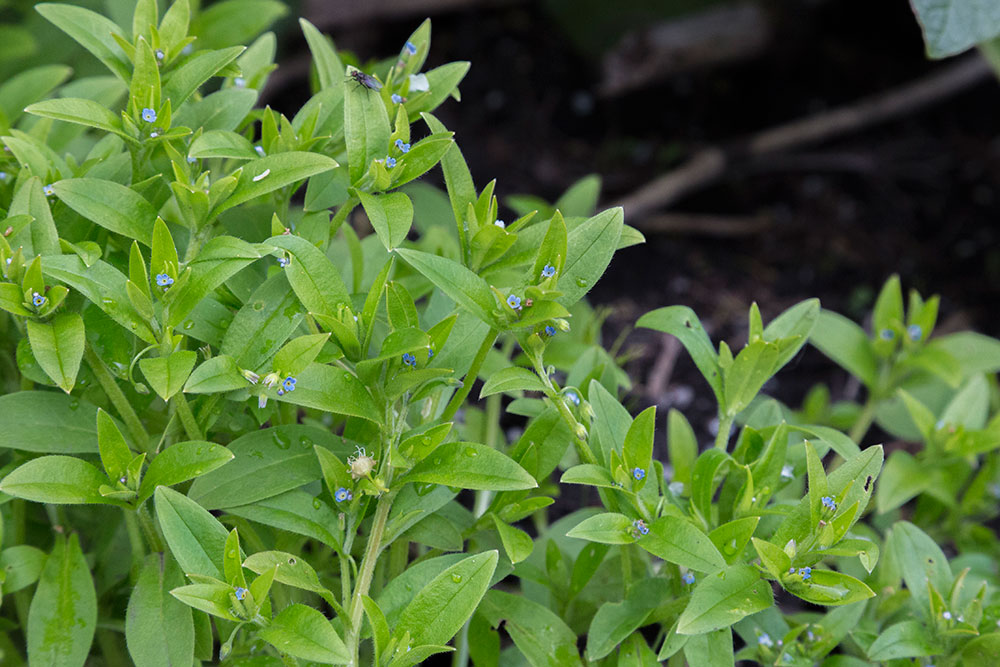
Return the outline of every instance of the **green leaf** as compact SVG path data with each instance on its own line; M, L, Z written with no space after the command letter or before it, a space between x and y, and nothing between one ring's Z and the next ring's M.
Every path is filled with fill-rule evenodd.
M911 523L904 521L899 521L893 525L886 541L887 557L891 554L906 585L919 608L928 608L930 597L928 590L929 585L940 593L950 590L952 585L952 572L946 557L940 548L927 534Z
M443 645L453 637L473 613L488 588L498 561L498 553L494 550L467 557L442 572L423 587L401 613L394 631L398 637L408 632L414 645L428 644Z
M320 582L315 570L301 557L281 551L266 551L251 555L242 563L244 567L258 574L262 574L278 566L274 577L277 582L304 590L316 593L327 599L332 599L332 595Z
M153 553L146 556L143 566L130 597L125 617L125 636L129 653L136 667L174 667L192 662L194 658L195 633L191 608L167 593L184 584L183 574L175 561L166 554Z
M384 104L380 95L363 85L351 81L346 84L345 101L344 131L348 157L350 181L354 185L366 174L372 161L376 159L384 159L389 146L390 128L389 121ZM346 70L349 76L357 70L353 67Z
M165 401L181 390L188 378L197 360L197 352L185 350L178 350L165 357L150 358L140 360L139 365L143 373L153 390Z
M770 542L753 537L752 540L753 545L762 563L771 575L779 580L791 567L791 560L788 554L778 546Z
M125 504L112 499L103 497L100 492L100 487L108 483L107 477L92 464L75 457L58 455L51 455L30 460L15 469L0 482L0 491L9 495L37 502L53 504Z
M620 602L607 602L601 605L593 617L588 630L586 654L589 661L596 661L607 655L638 628L642 625L653 609L661 603L663 598L670 595L669 584L662 578L651 578L635 582L629 589L625 599Z
M329 259L317 248L301 237L288 235L271 237L266 243L285 250L290 256L290 261L284 272L297 296L308 311L325 315L329 317L337 317L339 309L343 306L351 306L351 301L340 274Z
M302 372L308 365L312 363L322 350L324 345L329 338L330 334L314 334L301 336L291 340L282 347L275 356L271 366L281 375L294 376Z
M153 224L156 217L156 211L148 201L132 189L111 181L92 178L75 178L58 181L52 185L56 196L68 206L82 216L107 229L150 246L152 239Z
M187 393L219 393L231 391L248 387L249 381L242 375L241 370L236 362L231 356L223 354L209 359L196 368L190 375L185 383L183 391Z
M668 515L658 519L649 525L649 533L639 538L637 545L668 562L675 563L689 569L709 573L725 568L727 562L709 537L687 520Z
M933 478L928 474L923 465L904 450L895 450L888 458L880 477L876 498L876 506L878 514L883 514L899 507L926 490L929 485L933 483Z
M402 479L406 482L419 482L439 484L469 489L503 491L527 489L538 487L531 475L509 457L496 450L481 444L469 442L453 442L440 445L432 454L415 465Z
M228 513L270 526L314 538L340 552L340 539L329 529L337 527L337 516L331 508L320 499L303 491L294 490L265 499L252 504L229 508Z
M123 81L129 81L131 69L128 64L128 59L112 35L116 35L128 41L115 23L101 15L88 9L64 4L50 3L35 4L35 10L71 37L94 55L119 78Z
M489 376L483 385L480 394L480 398L499 393L510 393L520 391L529 391L546 392L546 387L534 372L519 366L509 366L498 371Z
M234 132L221 130L209 130L193 141L188 151L190 157L202 159L214 158L257 159L259 156L254 149L252 144L243 136Z
M300 18L299 23L308 44L316 70L320 90L324 89L343 86L345 70L329 38L324 35L311 23L304 18Z
M467 244L467 231L463 225L468 205L476 202L476 190L468 167L460 149L457 144L452 143L450 148L442 157L440 162L455 220L461 248L464 256ZM446 132L446 127L432 115L428 113L422 113L421 116L427 124L432 133Z
M170 591L171 595L185 604L196 609L219 617L229 621L237 622L241 621L233 612L233 587L228 584L218 583L195 584L176 588ZM196 625L196 638L198 630Z
M134 456L114 421L105 411L98 409L97 414L97 428L99 451L102 464L110 480L117 480L126 474L128 467Z
M493 627L499 627L501 623L531 667L579 667L582 663L577 648L577 637L562 618L544 606L522 596L491 589L485 596L479 606L478 613L483 615Z
M413 206L408 196L401 192L396 192L377 195L373 195L359 190L358 195L372 226L382 243L388 251L392 251L402 243L406 238L411 226L413 218Z
M192 22L190 34L198 38L198 44L205 48L215 48L248 42L282 16L288 12L288 5L277 0L224 0L215 3L199 12Z
M334 159L317 153L297 151L292 151L271 155L248 162L243 166L239 182L232 194L212 210L210 217L214 218L230 208L247 202L260 196L304 180L316 174L331 170L339 166Z
M248 432L231 442L227 448L235 457L231 462L198 478L188 492L188 497L206 509L215 510L253 503L300 487L321 479L321 470L312 446L331 450L342 457L352 453L353 449L339 438L325 430L310 426L291 424Z
M96 426L97 408L88 403L61 393L49 391L23 391L0 396L0 424L4 425L4 436L0 443L0 447L40 453L96 453L98 438Z
M732 667L734 663L732 632L730 628L723 628L718 630L690 637L683 645L684 655L689 665L697 665L701 667Z
M78 98L62 98L45 100L26 107L23 111L39 116L100 129L124 137L128 136L122 131L120 118L113 113L103 105L93 100Z
M294 391L288 392L276 399L279 401L345 415L356 416L379 424L382 416L367 388L356 376L345 370L314 363L298 376Z
M867 654L870 659L876 661L885 661L903 658L917 657L934 655L942 651L943 647L934 641L933 637L921 623L915 620L909 620L897 623L882 630L874 642L868 647Z
M797 596L814 604L830 606L844 605L874 597L875 593L864 583L857 579L846 574L829 570L812 569L808 586L793 590Z
M985 42L1000 35L1000 7L990 0L912 0L911 5L922 28L928 57L938 59L958 54L972 47L978 43Z
M761 340L757 340L749 344L740 351L731 365L724 372L724 404L728 415L734 416L747 407L776 369L778 357L778 346Z
M591 464L581 464L571 467L565 471L560 479L560 484L582 484L607 488L618 488L618 484L610 472L602 466Z
M496 300L488 284L479 276L455 261L442 257L411 249L396 248L396 253L460 305L486 323L492 326L495 322L493 314L497 309Z
M68 78L73 71L70 67L58 64L34 67L18 72L0 84L0 111L6 119L7 123L12 124L20 117L26 107L49 96L54 89Z
M327 664L347 664L351 659L345 645L328 620L319 611L301 604L292 604L284 609L272 619L269 625L259 630L257 636L272 644L282 652L296 658L321 662Z
M168 487L160 486L155 491L156 514L167 545L185 573L203 575L222 580L224 550L228 532L209 512L192 500Z
M601 212L573 229L568 235L566 261L559 275L559 287L563 294L556 301L569 308L584 296L604 273L616 249L623 225L623 210L619 207Z
M45 323L34 320L27 320L26 326L31 348L36 360L49 377L61 388L68 393L73 389L82 359L85 341L84 324L82 318L78 313L59 313L49 322Z
M721 404L723 400L722 378L715 350L708 336L694 311L685 306L671 306L652 311L644 315L636 322L636 326L652 329L674 335L685 347L703 376L714 391L717 401Z
M0 569L6 574L1 588L3 595L8 595L33 584L37 581L49 556L39 549L28 545L15 545L3 550L0 554Z
M205 82L234 60L246 49L241 46L217 50L211 50L199 51L170 74L163 86L162 93L162 98L164 102L169 100L173 109L180 109L185 101Z
M57 535L53 551L47 560L29 608L26 633L28 660L31 665L71 666L84 664L89 654L97 623L97 604L96 593L89 567L80 547L78 535L74 533L68 541Z
M651 472L653 443L656 413L655 406L651 406L638 415L632 423L625 437L622 454L628 475L633 476L636 469L641 470L644 474ZM632 483L634 489L638 490L644 486L646 477L638 481L633 478Z
M501 539L504 549L508 556L511 562L515 564L524 560L531 554L534 544L531 538L527 533L504 522L495 515L491 514L491 517Z
M566 533L566 537L572 537L605 544L629 544L635 542L635 537L632 533L633 521L625 515L614 513L604 513L586 518Z
M225 329L220 348L221 353L232 357L238 367L253 370L258 369L265 372L263 365L274 356L287 339L300 325L304 317L299 306L295 293L291 291L284 272L275 272L255 289Z
M872 345L864 330L852 321L832 311L822 310L810 337L810 342L824 354L864 383L869 388L873 387L876 381L877 363Z
M172 486L208 473L228 463L234 458L234 454L226 447L203 441L189 441L174 444L156 455L149 466L143 478L138 494L138 502L141 502L152 495L159 486Z
M689 602L679 619L677 630L678 634L697 635L725 628L749 615L770 607L773 603L773 593L769 583L761 579L759 574L754 568L744 565L734 565L716 574L707 576L696 585Z

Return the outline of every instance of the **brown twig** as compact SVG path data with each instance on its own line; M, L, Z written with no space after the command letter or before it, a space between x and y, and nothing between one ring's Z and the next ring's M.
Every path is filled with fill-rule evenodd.
M684 165L653 180L613 205L623 207L631 220L640 218L649 212L674 203L691 192L705 187L722 177L735 164L776 152L820 142L913 112L953 96L991 77L994 72L977 52L941 68L924 77L854 103L764 130L728 147L710 147L697 152Z
M749 236L763 231L771 227L772 221L768 216L729 216L710 214L663 213L647 215L642 221L641 228L645 233L676 234L685 234L718 237L730 237Z

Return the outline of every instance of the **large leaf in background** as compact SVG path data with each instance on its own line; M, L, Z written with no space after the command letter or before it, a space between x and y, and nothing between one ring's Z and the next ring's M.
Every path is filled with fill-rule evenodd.
M658 309L645 314L636 322L636 326L648 328L674 335L682 343L713 390L719 403L721 404L723 391L722 378L715 350L709 337L693 310L685 306L671 306Z
M256 247L238 238L227 236L221 236L212 239L203 246L196 257L187 265L191 270L191 277L183 286L170 289L179 289L176 293L168 291L166 297L169 302L169 324L176 327L198 304L206 295L241 270L263 255Z
M922 29L928 57L937 59L961 53L979 43L988 41L1000 35L1000 4L993 0L909 0Z
M366 174L373 159L385 159L389 147L390 127L384 104L379 93L370 89L366 86L352 80L346 84L344 107L344 129L349 166L350 183L355 184ZM353 67L348 73L356 71Z
M414 645L443 645L452 638L473 613L488 588L498 560L498 552L494 550L467 557L442 572L424 586L402 612L394 631L397 636L409 632Z
M30 460L14 470L0 482L0 490L4 493L36 502L54 504L112 504L125 505L122 501L100 495L100 488L108 483L108 477L93 465L77 457L58 455L51 455Z
M57 534L54 548L42 572L28 612L27 631L27 648L29 664L59 667L84 664L89 653L97 623L97 604L96 593L89 567L80 547L78 535L74 534L67 541Z
M0 422L3 426L3 433L0 439L0 447L40 453L62 453L66 454L93 453L98 452L96 423L97 407L73 397L52 391L24 391L0 396Z
M321 612L302 604L293 604L284 609L274 617L268 626L258 631L257 636L279 648L281 652L300 659L320 662L326 664L344 664L350 662L351 658L343 642L330 623Z
M353 447L329 432L312 426L296 425L284 425L247 433L230 443L228 449L235 457L230 463L197 479L188 492L188 496L209 510L248 504L292 490L321 478L322 473L312 445L317 445L331 450L342 459L353 452Z
M336 318L340 306L351 306L351 301L339 272L323 252L303 238L297 236L283 235L270 238L266 243L286 251L290 256L290 260L285 269L285 274L295 293L308 311Z
M121 30L113 21L91 10L66 4L50 3L43 3L34 6L37 11L89 51L123 81L128 82L131 77L131 68L128 64L128 59L112 35L117 35L127 41Z
M496 450L481 444L466 442L453 442L441 445L429 456L418 463L405 477L406 481L431 483L478 490L517 490L535 488L537 484L530 474L509 457Z
M564 294L556 300L568 308L582 298L605 272L617 247L623 225L624 213L621 207L603 211L576 227L568 233L566 260L559 275L558 288Z
M821 310L818 321L812 331L809 341L824 354L864 383L869 389L876 383L877 362L871 342L862 328L848 318L828 310Z
M769 582L760 578L758 570L746 565L735 565L721 572L707 576L696 585L688 604L678 621L677 633L695 635L727 627L749 615L770 607L773 603L773 591Z
M26 326L32 352L38 363L46 373L60 388L69 393L74 387L84 351L85 337L83 320L78 313L63 312L48 322L42 322L35 320L28 320Z
M80 215L109 230L139 241L147 246L151 245L153 225L156 218L156 211L146 199L132 189L111 181L91 178L78 178L58 181L52 185L57 197Z
M160 486L155 491L156 514L165 539L173 555L186 573L209 576L219 579L223 578L223 558L228 532L211 514L194 501L167 487Z
M314 363L298 376L294 391L286 392L276 400L298 405L341 414L359 417L380 424L382 415L366 386L353 374L343 369Z
M178 667L193 662L195 634L191 607L169 594L170 590L185 585L184 576L174 559L165 554L156 553L147 555L138 579L129 599L125 621L125 632L128 651L137 667Z
M560 617L547 608L520 595L515 595L491 589L484 597L477 611L483 615L493 627L499 627L502 621L506 631L532 667L549 667L554 664L566 667L582 665L576 645L578 638Z
M226 210L265 194L303 180L311 176L338 167L338 163L333 159L317 153L292 151L272 155L248 162L242 168L242 173L238 184L230 196L214 208L210 216L214 218Z

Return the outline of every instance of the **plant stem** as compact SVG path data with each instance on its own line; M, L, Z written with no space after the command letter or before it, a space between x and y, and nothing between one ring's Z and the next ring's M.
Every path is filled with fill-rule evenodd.
M125 520L125 524L131 548L134 574L138 574L141 569L146 551L135 512L122 507Z
M860 440L864 437L874 420L876 408L876 402L870 395L861 412L849 432L849 436L852 441L860 444Z
M442 422L451 421L459 408L465 401L468 396L488 353L492 348L498 335L497 329L490 327L465 377L463 386L458 389L447 406L441 418Z
M358 198L352 196L343 204L338 209L336 213L331 220L330 227L330 238L334 236L345 221L347 217L359 202Z
M724 415L719 418L718 430L715 441L715 448L719 449L723 451L727 451L730 434L734 418L732 416Z
M139 418L104 362L95 352L88 341L84 348L84 357L101 386L123 420L137 446L143 451L149 453L150 449L150 439Z
M139 520L139 525L152 553L164 551L164 546L160 538L147 506L144 504L137 510L136 514Z
M377 559L381 548L381 544L394 494L386 493L379 498L371 529L349 609L348 641L347 645L352 667L357 667L361 628L361 617L363 612L362 597L368 593Z
M179 393L173 396L171 400L174 401L176 408L176 413L179 417L189 438L193 440L205 440L204 436L183 394Z

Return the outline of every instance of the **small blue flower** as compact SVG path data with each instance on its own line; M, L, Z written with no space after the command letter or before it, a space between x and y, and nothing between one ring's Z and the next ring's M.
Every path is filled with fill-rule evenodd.
M821 497L821 502L824 507L832 511L835 511L837 507L836 503L833 498L828 496Z
M235 591L235 595L237 599L241 601L244 600L248 592L248 590L244 588L240 587L236 587Z
M197 162L197 158L188 156L190 157L187 157L187 162L192 164L196 162Z
M639 467L635 467L631 472L634 479L638 481L643 480L646 474L645 470Z
M890 329L886 328L880 332L879 336L882 340L889 341L894 339L895 333Z
M162 60L165 58L165 54L163 50L161 49L156 49L155 54L156 59L158 60Z
M263 157L267 154L266 153L262 146L258 145L256 145L255 147L254 145L255 152L262 157Z
M404 143L401 139L397 138L395 142L395 146L403 153L408 153L411 147L410 143Z
M417 51L417 47L411 41L406 41L404 49L411 55L415 55Z
M505 227L505 223L502 219L499 219L495 220L494 225L502 229L506 228Z
M385 162L387 168L390 169L394 167L395 167L397 162L395 158L391 157L386 157Z
M923 334L921 326L917 324L911 324L907 329L908 337L909 335L910 340L915 342L920 340L922 338Z
M789 571L789 574L795 574L796 570L794 567L791 567Z
M157 120L157 116L156 111L151 108L144 108L141 113L141 116L144 121L148 123L152 123Z
M289 392L294 391L297 381L295 377L289 376L282 382L282 387L285 392Z
M794 467L788 464L784 464L782 468L780 475L782 478L789 479L794 479Z
M252 384L257 384L260 380L260 376L256 373L248 369L242 369L242 375Z
M758 645L769 647L773 646L773 641L766 632L758 637Z
M952 615L950 611L945 610L942 614L942 617L946 620L950 620L952 619Z
M682 577L683 583L690 585L695 582L695 576L690 572L686 572Z
M157 285L161 287L166 288L170 286L174 283L174 279L166 273L156 274L155 280Z
M565 394L568 399L575 405L580 406L580 398L574 391L570 391Z
M434 355L435 353L433 349L428 348L427 353L428 360L429 359L431 359Z
M47 302L47 298L37 292L34 292L32 298L32 304L37 308L41 307Z
M551 326L552 325L547 325L544 329L545 334L551 337L555 335L556 331L555 327Z
M394 92L391 96L391 101L395 104L400 104L403 102L404 98L401 96L395 93Z
M801 575L803 580L809 580L811 577L811 567L806 567L802 568L798 571Z
M279 265L283 268L287 267L290 263L290 258L286 257L279 257L277 261L278 261Z
M509 307L516 310L521 308L521 298L515 295L511 294L507 298L506 302Z
M353 495L351 491L343 487L337 489L334 495L335 502L340 502L349 501L353 499Z
M636 519L633 523L633 527L639 534L644 535L649 534L649 528L642 519Z
M406 365L413 367L417 366L416 365L416 359L414 355L409 353L404 353L402 356L402 362Z
M246 80L242 77L236 77L232 80L235 87L242 88L246 86Z
M45 185L43 188L43 193L47 196L52 196L54 193L54 189L53 187L50 183L49 185Z
M543 278L547 278L552 277L555 273L555 267L547 263L542 270L541 275Z

